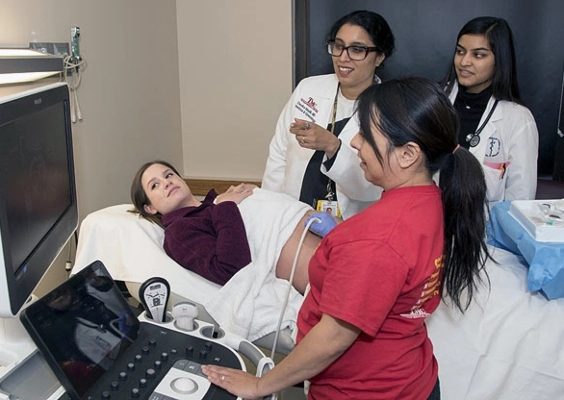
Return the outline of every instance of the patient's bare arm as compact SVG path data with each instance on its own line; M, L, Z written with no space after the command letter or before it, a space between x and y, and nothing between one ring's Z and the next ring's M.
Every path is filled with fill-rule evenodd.
M294 231L282 249L276 267L276 277L287 280L290 278L291 270L300 239L303 234L305 219L316 212L312 210L307 212L298 223ZM304 240L299 256L293 283L293 285L302 295L309 281L308 274L308 268L309 262L322 238L310 232L308 232Z

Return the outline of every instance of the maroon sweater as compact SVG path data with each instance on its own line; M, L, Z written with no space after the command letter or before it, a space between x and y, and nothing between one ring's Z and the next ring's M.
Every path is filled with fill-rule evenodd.
M165 228L164 248L167 254L183 267L215 283L223 285L239 270L251 262L250 250L242 217L236 203L231 201L222 202L216 205L212 202L218 195L212 189L205 198L200 206L182 208L162 216L162 222Z

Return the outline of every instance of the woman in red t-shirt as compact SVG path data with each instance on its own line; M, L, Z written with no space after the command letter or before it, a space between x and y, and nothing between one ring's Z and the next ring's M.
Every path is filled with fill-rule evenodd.
M371 86L361 94L358 101L359 132L350 143L357 151L366 180L384 189L381 200L331 230L323 239L309 265L310 289L298 316L298 345L281 363L260 378L243 372L215 366L203 366L202 370L211 382L241 397L257 398L307 380L311 382L308 398L313 399L440 399L438 368L423 320L437 308L443 293L463 312L468 306L479 281L478 275L489 255L485 244L486 208L486 186L481 165L471 153L457 144L458 118L452 105L439 86L425 78L406 78ZM441 179L438 188L432 178L439 170Z

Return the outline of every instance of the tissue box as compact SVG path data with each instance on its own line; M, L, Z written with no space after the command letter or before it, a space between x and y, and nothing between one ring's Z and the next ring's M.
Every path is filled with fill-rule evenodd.
M557 242L564 243L564 200L517 200L511 202L509 214L522 225L525 229L536 241L547 242ZM551 219L547 214L560 216L560 218L552 217ZM543 212L543 207L546 211L550 208L553 212L548 211L547 213Z

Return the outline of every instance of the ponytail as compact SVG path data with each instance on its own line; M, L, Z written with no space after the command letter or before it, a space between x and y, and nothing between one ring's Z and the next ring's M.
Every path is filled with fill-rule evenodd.
M483 169L479 162L467 149L457 146L453 152L446 157L440 170L439 185L442 191L445 230L444 239L445 262L441 289L443 297L444 291L451 298L457 308L464 311L468 308L477 289L477 285L481 280L479 274L484 268L485 262L491 258L486 245L485 237L487 217L489 213L486 200L486 186ZM462 300L461 294L465 289L467 294L466 300Z
M379 85L374 85L365 90L359 97L357 104L360 129L359 133L372 148L379 160L383 159L373 137L372 129L376 128L388 141L388 151L412 141L418 144L425 156L425 166L431 178L440 169L440 180L439 185L442 190L443 209L445 230L444 248L445 258L441 296L446 293L461 311L465 311L470 304L480 278L479 274L490 256L486 244L486 185L482 167L476 158L467 150L458 146L457 135L459 128L458 117L454 108L440 86L427 79L414 77L387 81ZM462 301L462 294L466 289L467 299Z

